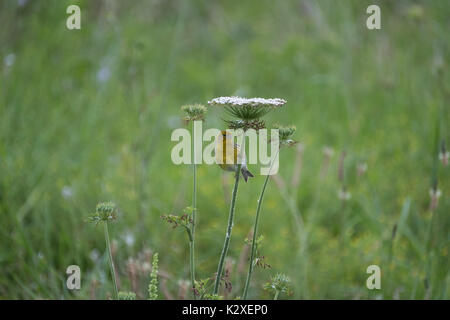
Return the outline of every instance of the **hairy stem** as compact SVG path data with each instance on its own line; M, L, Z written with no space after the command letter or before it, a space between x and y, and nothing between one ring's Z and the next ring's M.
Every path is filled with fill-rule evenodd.
M104 224L104 229L106 245L108 253L111 275L113 283L114 291L114 299L117 300L118 298L118 291L117 287L115 269L112 256L109 235L108 227L108 223L107 220Z
M238 164L236 172L234 188L233 189L230 207L228 222L227 230L224 243L218 266L215 283L214 288L214 294L218 294L219 287L224 263L227 253L229 246L233 224L234 217L235 207L240 176L241 164Z

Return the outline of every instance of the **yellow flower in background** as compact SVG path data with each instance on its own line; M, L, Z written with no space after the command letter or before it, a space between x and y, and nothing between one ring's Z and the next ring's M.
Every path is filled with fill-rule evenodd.
M240 162L242 164L241 169L241 173L246 183L248 178L254 176L248 169L246 163L246 157L244 149L241 153L241 149L239 145L233 142L233 138L231 134L226 131L221 131L221 133L216 137L215 152L216 163L225 171L230 171L234 172L237 170L237 166Z

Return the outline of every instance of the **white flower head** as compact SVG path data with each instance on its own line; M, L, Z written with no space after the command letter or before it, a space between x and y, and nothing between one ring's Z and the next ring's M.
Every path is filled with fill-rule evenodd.
M261 118L272 110L283 106L288 101L278 98L264 99L266 98L246 98L234 96L229 97L221 97L215 98L208 102L208 105L213 106L219 106L224 107L228 114L234 117L230 120L225 120L225 121L231 129L242 129L245 131L251 128L257 131L265 127L265 123Z
M246 98L234 96L229 97L221 97L215 98L208 102L209 105L227 106L242 107L267 107L274 108L283 106L287 101L283 99L279 98L271 98L269 99L256 97L254 98Z

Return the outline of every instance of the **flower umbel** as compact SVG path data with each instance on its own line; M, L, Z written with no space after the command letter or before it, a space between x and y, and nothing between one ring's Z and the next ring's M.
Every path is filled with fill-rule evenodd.
M103 221L105 239L106 245L106 249L108 253L111 276L113 284L114 294L114 299L119 299L115 268L113 261L113 255L110 240L108 226L109 221L114 221L117 217L117 208L115 204L111 202L104 202L97 205L95 213L88 217L88 221L97 224Z
M294 134L296 131L296 127L292 125L287 126L283 126L276 123L273 127L274 129L278 129L279 133L279 136L280 146L287 146L289 147L294 145L298 142L296 141L291 139L291 138Z
M277 300L279 294L282 293L289 293L290 289L290 281L289 277L284 274L280 273L277 273L273 278L272 276L271 281L265 284L264 287L265 290L272 291L274 294L274 300Z
M271 99L259 98L245 98L233 96L231 97L219 97L207 102L208 104L214 106L223 106L229 114L233 117L243 121L239 128L244 128L250 125L252 120L257 120L265 115L273 109L283 106L286 102L286 100L278 98ZM253 124L256 126L255 131L264 123L257 122ZM234 125L240 124L236 122L231 123Z
M111 202L104 202L97 205L95 213L88 217L88 222L92 222L96 224L103 222L113 221L117 219L117 208L115 204Z
M193 105L185 105L181 107L181 110L186 114L183 118L183 120L187 122L199 120L204 120L205 113L207 112L207 108L203 105L199 104L195 104Z

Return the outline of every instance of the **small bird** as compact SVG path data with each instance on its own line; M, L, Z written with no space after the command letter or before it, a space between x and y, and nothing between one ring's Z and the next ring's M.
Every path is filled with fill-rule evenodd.
M241 173L246 183L249 177L255 177L248 169L246 163L246 158L245 151L241 151L241 147L237 144L233 143L232 135L226 131L221 131L221 133L216 137L215 152L216 163L224 170L229 171L236 172L237 166L241 162Z

